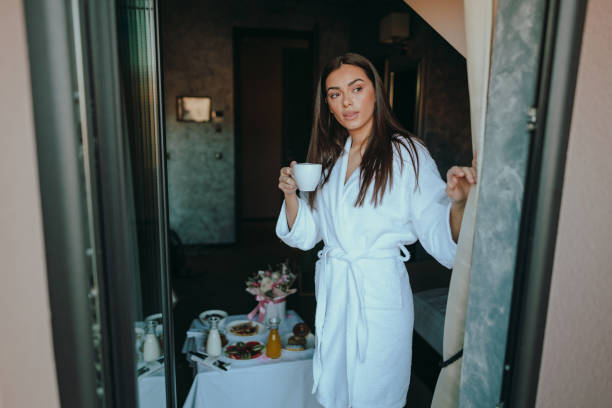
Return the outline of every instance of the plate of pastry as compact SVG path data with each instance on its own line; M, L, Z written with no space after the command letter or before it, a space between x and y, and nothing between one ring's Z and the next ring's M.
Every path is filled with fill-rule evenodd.
M304 337L296 336L292 333L286 333L282 338L282 344L283 350L291 351L295 352L304 351L315 348L315 338L313 334L309 333Z
M285 334L282 338L282 344L284 350L297 352L312 349L315 347L315 340L314 336L310 331L309 327L304 323L297 323L293 328L292 332Z
M226 323L224 330L226 335L230 341L248 341L263 338L267 335L268 328L261 323L255 321L245 320L236 320Z

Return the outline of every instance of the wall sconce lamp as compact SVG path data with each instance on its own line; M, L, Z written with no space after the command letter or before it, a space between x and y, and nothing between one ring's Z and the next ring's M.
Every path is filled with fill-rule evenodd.
M380 22L380 27L379 38L381 43L400 43L410 37L410 13L392 12L383 18Z

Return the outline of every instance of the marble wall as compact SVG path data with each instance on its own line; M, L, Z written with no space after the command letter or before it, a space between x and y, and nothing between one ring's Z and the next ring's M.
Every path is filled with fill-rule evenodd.
M535 103L541 39L543 32L545 0L513 0L497 3L484 148L474 244L461 381L460 407L492 407L498 404L501 390L512 292L521 212L525 183L526 167L530 140L526 127L528 109Z
M186 1L166 2L163 12L162 30L165 100L170 227L177 232L185 244L232 243L235 239L234 108L233 27L265 28L293 30L312 30L317 24L319 31L319 66L333 57L350 50L367 55L382 70L384 58L400 51L378 41L379 20L390 11L411 11L401 0L362 1L352 2L338 0L329 2L318 0L307 2L229 0L224 2L208 0ZM454 163L469 163L471 159L470 129L465 59L414 13L411 25L412 34L406 45L408 55L426 60L425 112L423 136L439 166L442 175ZM212 125L176 121L176 98L181 95L208 96L212 98L212 109L224 111L224 120L219 130Z

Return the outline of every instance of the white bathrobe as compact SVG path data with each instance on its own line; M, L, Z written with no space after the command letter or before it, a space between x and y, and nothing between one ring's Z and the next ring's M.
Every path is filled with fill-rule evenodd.
M333 167L329 180L317 195L314 209L310 208L304 198L299 198L299 210L292 229L288 228L284 202L277 222L276 233L287 245L305 250L312 249L322 238L325 244L315 268L315 288L317 303L315 322L316 347L313 361L314 393L325 408L400 408L404 406L410 379L414 311L411 288L404 264L409 255L403 245L412 244L418 239L426 250L445 266L451 269L456 253L456 245L452 239L449 221L451 203L445 192L445 185L428 151L417 143L420 167L419 186L415 191L415 176L408 152L403 150L404 169L400 169L399 155L395 153L392 189L387 189L382 203L375 207L371 204L372 184L362 207L354 206L359 190L360 169L356 169L345 184L351 138L348 137L342 154Z

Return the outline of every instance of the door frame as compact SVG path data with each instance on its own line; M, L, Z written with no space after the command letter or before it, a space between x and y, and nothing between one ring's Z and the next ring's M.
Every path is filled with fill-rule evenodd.
M520 407L535 406L546 322L565 166L572 114L587 2L583 0L550 0L548 6L538 93L537 110L534 115L535 129L530 150L517 257L516 268L501 395L499 400L509 407Z
M132 408L137 406L137 384L134 345L134 270L138 264L132 201L127 180L126 159L125 115L120 82L115 2L99 2L84 0L25 0L24 6L32 88L35 132L40 185L44 240L56 370L61 407L106 407ZM169 271L167 263L167 201L164 151L163 102L160 109L160 142L157 155L161 155L160 194L160 247L164 324L167 406L176 407L173 330ZM157 44L159 48L159 0L151 0L155 2ZM161 89L162 78L161 71L157 81ZM158 92L159 98L163 101L163 92ZM161 63L158 52L157 63Z
M401 55L399 56L390 56L385 59L384 74L383 80L387 95L389 105L393 110L393 100L395 89L395 73L405 67L416 68L417 72L415 99L415 107L413 121L415 130L414 135L424 141L425 107L425 92L427 76L427 57L423 56L419 57L414 57Z
M521 9L510 3L497 4L495 19L497 23L493 37L490 81L487 103L486 131L479 183L480 187L470 279L470 288L461 372L460 406L480 405L525 407L534 405L536 396L560 201L564 168L585 5L583 0L521 0ZM516 40L516 27L508 23L517 18L529 18L529 27L523 29L521 42ZM504 185L504 194L499 194L499 185ZM491 131L496 137L487 137Z
M54 356L60 403L62 407L102 407L114 398L104 389L111 379L109 374L96 370L96 362L109 367L110 359L96 361L96 356L106 344L106 339L101 337L100 322L95 316L95 299L100 291L92 277L96 266L97 246L91 239L83 170L83 159L79 159L81 131L87 124L80 112L79 104L83 95L80 91L76 63L76 28L80 27L79 12L69 2L57 0L25 0L24 5L24 16L26 24L38 170L45 255ZM97 322L98 330L93 329ZM95 336L98 343L94 346Z
M136 400L136 386L133 359L133 331L130 287L133 283L129 271L133 254L126 229L129 206L120 168L112 168L122 162L121 144L124 128L120 103L114 5L110 2L75 1L91 19L86 33L78 33L84 41L97 41L88 56L102 62L89 84L99 91L95 96L96 122L89 128L97 133L101 142L106 165L100 170L106 180L98 187L108 196L100 210L109 216L104 225L109 234L100 245L113 251L105 262L117 269L106 277L108 286L118 290L110 300L108 291L90 293L89 272L93 266L92 255L96 256L98 248L89 246L86 202L80 198L84 193L84 185L81 181L78 139L83 117L76 112L84 94L79 90L74 52L72 19L77 17L67 2L59 0L26 0L24 4L28 41L47 268L56 366L62 407L100 407L104 401L99 397L94 356L96 352L94 344L108 348L112 377L105 373L107 403L119 407L133 407ZM548 60L543 66L535 144L529 158L529 173L520 232L517 273L520 285L514 288L511 323L517 326L517 336L508 339L506 362L512 364L505 374L501 400L512 406L532 406L536 396L562 184L586 3L580 0L550 0L545 50ZM91 299L98 296L107 307L115 300L113 308L103 313L105 334L99 340L90 311ZM288 32L283 30L234 29L235 148L239 139L236 43L237 36L251 31ZM314 71L318 65L318 37L315 30L313 34ZM119 329L123 335L117 342L109 341L109 331ZM239 198L236 194L236 229L238 234L240 217ZM173 357L174 345L166 345L166 354ZM166 323L164 330L171 336L171 327ZM239 152L237 148L235 165L239 166ZM161 118L164 104L160 102Z

